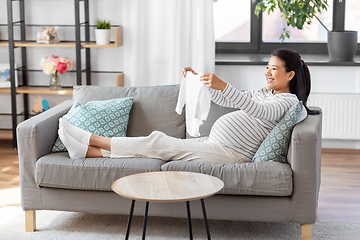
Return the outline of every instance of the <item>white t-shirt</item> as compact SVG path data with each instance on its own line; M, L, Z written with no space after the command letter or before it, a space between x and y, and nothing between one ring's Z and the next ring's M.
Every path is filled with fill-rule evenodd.
M186 128L186 130L190 136L196 137L200 136L199 128L207 118L210 110L211 100L211 96L208 89L200 79L201 74L195 75L188 71L186 78L182 79L176 108L175 110L180 115L185 104Z

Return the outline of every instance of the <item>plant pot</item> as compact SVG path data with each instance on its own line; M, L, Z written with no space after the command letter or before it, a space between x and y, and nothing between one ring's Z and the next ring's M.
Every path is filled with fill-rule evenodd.
M328 43L327 41L328 50L331 62L345 62L354 61L354 57L356 53L357 45L357 31L330 31L332 32L328 32Z
M99 45L108 45L110 42L110 29L95 29L95 34L96 44Z

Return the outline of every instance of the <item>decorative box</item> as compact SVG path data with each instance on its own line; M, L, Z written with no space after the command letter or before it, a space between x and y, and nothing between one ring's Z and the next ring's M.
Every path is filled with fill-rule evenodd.
M60 41L58 37L58 28L56 27L45 28L43 27L38 31L36 41L38 43L48 43L46 44L53 43L59 43Z

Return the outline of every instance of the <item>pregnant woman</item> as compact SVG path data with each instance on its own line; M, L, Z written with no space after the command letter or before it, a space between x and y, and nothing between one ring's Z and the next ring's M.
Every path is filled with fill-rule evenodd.
M157 131L152 132L148 137L118 137L108 138L94 135L70 124L61 117L59 125L59 137L68 150L71 159L75 159L89 157L132 158L139 157L160 159L165 161L176 160L194 161L202 163L223 164L232 164L250 162L262 142L292 106L299 101L303 101L305 114L318 114L318 112L309 110L306 105L307 99L310 93L311 82L309 69L298 53L288 49L278 49L273 52L265 70L266 87L257 90L245 91L240 92L228 83L222 80L213 73L205 73L199 78L208 87L212 97L212 101L222 106L235 108L239 110L224 115L215 122L208 137L204 137L192 139L178 139ZM192 69L186 66L182 72L184 78L189 71L196 75L198 74Z

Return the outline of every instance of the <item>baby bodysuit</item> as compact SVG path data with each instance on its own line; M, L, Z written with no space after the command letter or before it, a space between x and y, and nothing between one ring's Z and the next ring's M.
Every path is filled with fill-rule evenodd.
M181 83L178 99L177 105L175 111L180 115L185 104L186 128L186 130L190 136L196 137L200 136L199 128L207 118L210 110L211 96L208 89L200 79L201 74L195 75L188 71L186 78L182 78Z

